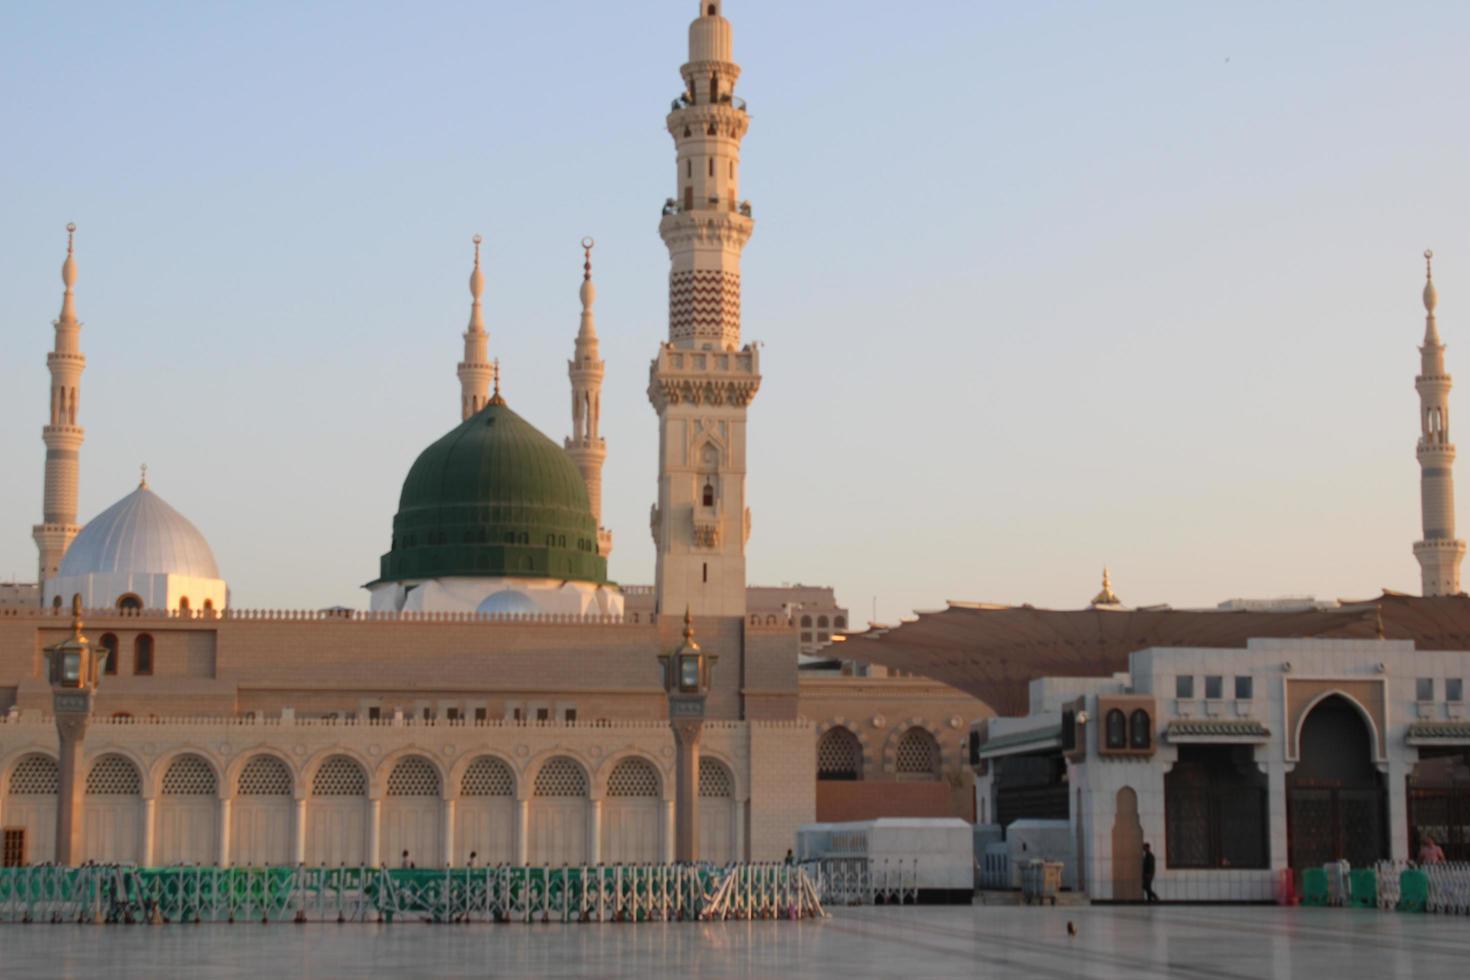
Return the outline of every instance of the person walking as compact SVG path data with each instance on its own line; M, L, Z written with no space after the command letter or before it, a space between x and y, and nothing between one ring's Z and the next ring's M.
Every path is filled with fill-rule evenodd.
M1156 859L1149 843L1145 842L1143 846L1142 865L1141 870L1142 884L1145 900L1150 903L1154 903L1160 900L1158 896L1154 891L1152 885L1156 871Z

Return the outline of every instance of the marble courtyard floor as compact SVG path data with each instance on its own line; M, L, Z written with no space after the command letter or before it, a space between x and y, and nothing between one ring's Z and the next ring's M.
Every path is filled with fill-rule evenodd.
M152 927L0 926L0 976L257 978L390 976L404 978L443 976L637 977L659 976L844 978L879 977L1197 978L1204 980L1307 977L1311 980L1400 977L1421 979L1470 977L1470 919L1346 910L1257 907L986 907L837 909L824 921L697 924L444 926L404 923L392 925L220 925ZM1068 920L1079 928L1075 939L1066 934Z

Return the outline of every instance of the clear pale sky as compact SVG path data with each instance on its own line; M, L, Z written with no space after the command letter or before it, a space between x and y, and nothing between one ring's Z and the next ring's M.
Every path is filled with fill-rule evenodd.
M1363 597L1385 587L1417 592L1416 346L1423 332L1421 251L1432 246L1457 406L1470 385L1470 5L1462 2L942 2L726 0L753 120L741 176L758 224L744 261L744 338L766 344L750 428L751 582L832 583L860 621L964 599L1079 607L1108 563L1124 602L1199 605L1239 596ZM656 231L661 202L674 193L673 149L662 119L677 91L694 0L432 3L9 3L0 8L0 533L0 578L34 576L50 349L67 221L77 221L85 373L81 392L83 522L133 488L145 460L153 487L207 534L239 607L365 606L405 473L418 451L458 422L458 381L473 233L486 234L487 322L511 406L558 441L570 428L566 363L577 326L581 236L597 236L598 323L605 357L606 521L618 535L610 571L620 582L651 582L656 424L645 394L648 364L666 330L666 253ZM1470 494L1470 462L1460 462L1461 513Z

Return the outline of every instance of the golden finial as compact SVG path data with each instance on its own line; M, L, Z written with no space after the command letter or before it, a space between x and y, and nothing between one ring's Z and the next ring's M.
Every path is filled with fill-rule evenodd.
M680 652L696 652L700 651L700 646L694 639L694 631L691 608L686 603L686 610L684 618L684 629L683 633L684 643Z
M1432 249L1426 249L1423 254L1426 262L1426 280L1432 280L1432 262L1434 254Z
M140 480L139 489L149 489L147 478L148 466L145 462L140 465Z
M73 222L67 224L66 229L68 233L68 245L67 250L69 256L73 253L74 235L77 227L75 223Z
M1424 255L1426 266L1426 282L1423 292L1423 301L1427 312L1432 319L1437 305L1437 291L1432 278L1432 260L1434 254L1432 250L1426 249Z
M1093 599L1091 604L1094 606L1121 605L1121 601L1112 590L1109 570L1105 565L1102 576L1102 589Z
M500 363L497 357L493 362L492 368L493 386L493 393L488 404L502 406L507 404L501 394L501 378Z
M581 239L581 244L584 250L584 281L591 279L591 264L590 255L591 251L595 245L595 240L590 235Z
M62 270L62 277L66 293L70 295L75 284L77 268L74 253L74 238L76 227L76 223L68 223L67 228L68 238L67 253ZM63 318L68 319L74 316L68 299L63 314Z
M80 637L83 625L82 618L82 602L80 593L73 594L72 605L72 625L74 636Z

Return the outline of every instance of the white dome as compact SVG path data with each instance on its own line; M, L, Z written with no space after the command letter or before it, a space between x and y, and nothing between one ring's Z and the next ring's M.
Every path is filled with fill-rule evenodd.
M58 577L111 573L173 575L204 579L221 579L209 542L190 521L144 485L104 511L83 527L68 548L58 571Z
M542 611L538 604L530 597L518 591L507 589L491 594L478 605L476 612L482 615L522 615L535 614Z

